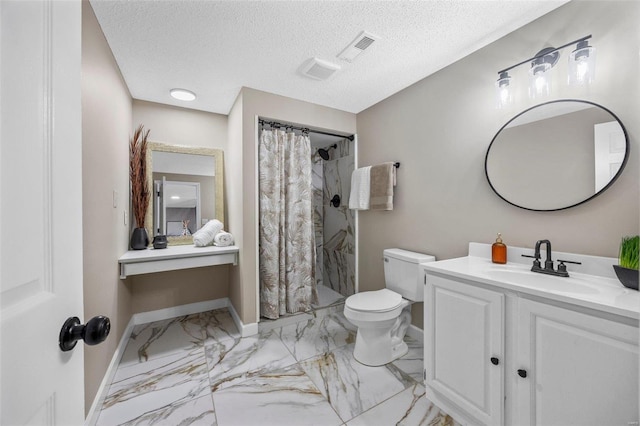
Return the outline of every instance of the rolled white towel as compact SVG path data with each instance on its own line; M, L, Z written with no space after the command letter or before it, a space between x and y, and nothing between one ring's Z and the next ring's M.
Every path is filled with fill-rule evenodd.
M222 231L215 235L214 240L214 245L216 246L225 247L233 245L234 241L232 234L229 233L224 231Z
M200 229L193 234L193 241L195 246L202 247L207 246L212 244L216 235L221 231L223 227L223 223L216 219L209 221Z

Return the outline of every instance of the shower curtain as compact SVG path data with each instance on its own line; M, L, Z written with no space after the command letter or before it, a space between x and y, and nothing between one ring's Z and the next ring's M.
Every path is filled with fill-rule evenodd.
M317 303L317 297L315 275L315 249L313 217L311 173L311 149L309 135L297 135L277 129L261 131L259 144L259 254L260 306L261 316L271 319L276 319L281 315L310 310L312 303Z

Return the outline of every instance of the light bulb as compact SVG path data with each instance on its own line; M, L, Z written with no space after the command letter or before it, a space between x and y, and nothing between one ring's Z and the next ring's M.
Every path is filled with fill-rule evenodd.
M594 47L588 45L588 41L584 40L578 43L577 47L569 56L569 68L568 83L572 85L585 85L591 83L595 78L595 61L596 51Z

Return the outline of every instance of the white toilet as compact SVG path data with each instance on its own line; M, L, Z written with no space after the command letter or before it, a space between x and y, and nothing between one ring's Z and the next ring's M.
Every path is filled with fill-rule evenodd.
M420 274L419 263L435 261L435 256L394 248L383 250L386 289L356 293L346 299L344 310L345 317L358 328L354 352L354 358L361 363L370 366L380 366L391 362L407 353L408 348L403 339L411 320L410 304L414 302L420 302L424 300L424 287Z

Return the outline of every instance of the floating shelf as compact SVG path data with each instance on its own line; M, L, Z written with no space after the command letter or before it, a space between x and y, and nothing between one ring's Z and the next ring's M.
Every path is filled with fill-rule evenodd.
M120 272L120 278L125 279L131 275L145 274L150 273L193 268L227 264L237 265L239 250L239 246L218 247L214 246L200 247L189 245L170 246L165 249L152 249L128 251L119 258Z

